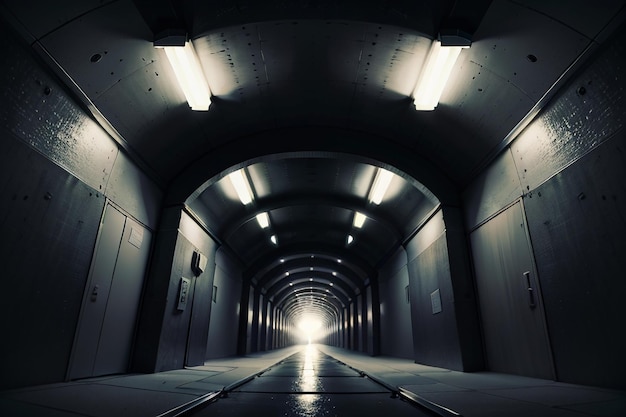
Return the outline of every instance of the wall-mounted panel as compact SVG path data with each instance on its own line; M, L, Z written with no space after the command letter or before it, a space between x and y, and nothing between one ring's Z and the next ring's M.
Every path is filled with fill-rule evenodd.
M8 25L0 25L0 46L3 52L0 74L0 89L4 98L0 101L0 126L24 143L36 150L94 189L98 193L103 193L112 170L118 151L117 146L104 130L75 103L66 91L48 71L44 71L24 42L9 31Z
M148 176L137 167L124 152L119 152L114 164L108 181L106 185L105 194L114 202L125 209L128 213L141 222L152 229L156 229L161 206L162 192Z
M554 378L552 361L539 282L536 274L521 203L518 202L474 231L470 234L475 269L476 283L483 327L486 358L488 369L498 372L510 373L548 379Z
M626 314L624 269L626 271L626 181L626 155L626 136L623 129L619 135L536 189L532 197L524 200L543 293L554 353L557 375L560 380L574 383L607 386L625 390L626 384L623 375L626 340L623 336L623 322Z
M214 302L217 298L216 288L214 283L215 269L215 253L217 249L217 244L210 237L190 216L183 212L181 218L179 229L181 234L194 246L194 252L191 259L187 259L187 262L193 262L201 254L204 258L204 267L201 272L199 268L192 267L192 272L195 276L193 291L193 297L190 304L191 312L185 362L185 366L193 366L202 365L206 359L207 341L210 319Z
M413 343L414 360L418 363L458 370L463 370L463 363L458 339L454 300L445 235L441 235L436 241L423 251L408 264ZM431 300L431 294L438 290L441 301L441 311L434 312Z
M0 157L0 260L4 290L0 292L0 331L4 336L0 348L0 389L62 381L65 377L84 290L105 200L102 196L18 140L4 129L0 129L1 148Z
M207 343L206 358L211 359L235 355L237 351L237 343L242 285L241 280L241 267L219 248L216 255L215 279L213 283L217 288L217 297L211 309L211 318Z
M470 230L520 197L523 193L515 164L510 150L508 149L496 158L487 169L477 176L474 180L463 192L463 196L465 211L464 216L466 228Z
M556 174L622 130L626 120L626 79L623 75L626 69L623 63L626 62L626 30L621 30L612 41L613 43L598 52L592 63L565 87L534 121L529 125L511 145L511 150L517 166L522 186L525 192L531 191Z
M408 262L412 262L417 257L424 251L429 248L431 244L441 237L442 234L445 233L446 226L444 222L443 212L440 209L420 230L418 234L413 237L406 245L406 253Z
M380 305L380 328L381 354L398 357L413 359L413 341L412 334L409 283L408 270L406 264L406 254L405 250L400 250L383 268L379 273Z

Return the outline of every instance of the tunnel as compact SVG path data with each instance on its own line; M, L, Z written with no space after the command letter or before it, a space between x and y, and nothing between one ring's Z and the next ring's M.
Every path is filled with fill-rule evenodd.
M248 415L258 402L279 397L288 411L267 408L269 415L349 415L359 403L362 415L379 415L405 401L423 415L626 415L625 304L626 235L625 80L626 3L619 0L543 2L533 0L311 1L221 1L125 0L52 2L3 0L0 4L3 57L0 74L0 243L4 288L1 294L0 412L4 415L194 415L180 404L199 404L206 415ZM127 397L130 388L163 393L150 400ZM245 398L253 408L228 407ZM314 369L317 385L302 385ZM295 378L293 393L281 378ZM316 403L315 410L295 406Z

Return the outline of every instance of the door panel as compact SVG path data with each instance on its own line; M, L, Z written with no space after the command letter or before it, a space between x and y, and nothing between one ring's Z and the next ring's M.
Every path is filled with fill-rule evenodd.
M72 379L126 372L131 348L140 298L150 249L151 235L148 230L110 205L107 204L93 260L78 327L68 377Z
M115 267L125 223L125 216L111 206L107 206L101 226L97 244L92 263L87 290L84 297L80 320L78 326L69 375L70 379L88 377L93 375L94 358L97 351L100 338L101 325L106 311L108 296Z
M94 367L94 375L99 375L126 372L128 365L146 267L150 250L151 236L150 232L138 223L128 217L125 227L114 272L105 316L103 321L102 330Z
M518 202L472 232L470 236L476 276L476 281L485 341L487 363L490 370L535 377L553 379L554 374L545 321L544 311L522 207Z

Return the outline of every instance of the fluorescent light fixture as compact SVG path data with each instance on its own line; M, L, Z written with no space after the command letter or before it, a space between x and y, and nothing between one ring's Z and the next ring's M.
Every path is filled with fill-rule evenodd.
M363 214L359 212L355 212L353 220L353 226L357 228L362 228L363 225L366 219L366 216Z
M247 180L244 175L243 169L230 173L228 176L232 184L236 191L241 202L245 205L249 204L252 200L252 194Z
M269 226L269 217L267 212L263 212L256 215L256 219L259 224L261 228L268 228Z
M275 245L277 245L277 239L276 235L272 235L270 238L271 242Z
M467 45L459 46L445 46L438 40L434 40L432 44L424 66L413 94L415 106L417 110L434 110L438 103L445 86L456 61L462 49L469 48Z
M351 235L348 235L347 238L347 244L349 245L353 243L354 239L355 238Z
M200 63L191 42L187 40L182 43L164 41L162 42L155 42L155 47L164 49L167 57L173 69L178 82L192 110L201 111L207 111L211 102L211 92Z
M379 205L382 201L391 181L393 174L389 171L379 167L373 185L370 191L369 197L369 201L377 205Z

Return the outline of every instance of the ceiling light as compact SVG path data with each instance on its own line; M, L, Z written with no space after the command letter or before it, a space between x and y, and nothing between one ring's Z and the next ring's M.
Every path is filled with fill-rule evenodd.
M362 228L363 225L366 219L366 216L363 214L359 212L355 212L353 220L353 226L357 228Z
M229 174L228 176L232 184L236 191L241 202L245 205L249 204L252 200L252 194L250 188L246 179L242 168Z
M334 276L337 276L337 273L336 272L332 272L333 277Z
M263 212L256 215L256 219L259 224L261 228L268 228L269 226L269 217L267 212Z
M271 242L275 245L277 245L277 239L276 235L272 235L270 238Z
M386 170L382 168L378 168L369 196L369 201L377 205L381 203L392 179L393 175L391 172Z
M333 284L332 282L328 285L333 286L334 286L334 282Z
M347 244L349 245L354 241L354 237L352 235L348 235L347 238Z
M203 111L207 111L211 102L211 92L200 63L191 42L185 39L187 36L167 36L153 42L155 47L164 49L167 57L173 69L178 82L192 110Z
M453 67L462 49L469 48L469 41L464 45L453 45L447 46L442 44L441 40L434 40L432 44L424 66L419 77L418 82L413 94L415 106L417 110L434 110L438 103L444 88L451 73Z
M285 272L286 277L287 276L291 275L290 274L289 271Z

